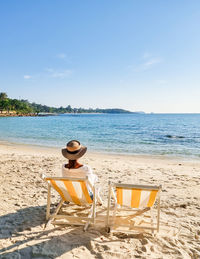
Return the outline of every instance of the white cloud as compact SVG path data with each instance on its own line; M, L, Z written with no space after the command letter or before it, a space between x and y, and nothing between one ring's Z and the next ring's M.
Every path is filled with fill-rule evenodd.
M66 58L66 54L64 53L60 53L55 56L60 59L65 59Z
M29 75L24 75L24 79L31 79L33 77Z
M145 52L142 56L141 58L142 62L134 67L133 66L129 66L128 68L132 68L135 72L145 71L150 69L157 65L158 64L162 62L162 59L159 57L157 57L151 54L152 53Z
M72 73L72 70L68 69L62 70L56 70L51 68L47 68L46 71L49 73L50 77L64 79L64 78L68 78Z
M153 56L152 55L152 54L148 52L145 52L142 57L143 59L147 59Z
M160 63L161 63L161 59L159 58L150 58L152 59L148 59L143 65L144 68L149 68L154 65Z

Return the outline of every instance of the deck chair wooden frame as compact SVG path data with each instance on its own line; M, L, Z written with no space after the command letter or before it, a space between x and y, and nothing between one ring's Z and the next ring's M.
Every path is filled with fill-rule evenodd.
M60 177L46 177L44 174L40 176L48 183L47 203L46 214L46 218L47 222L45 226L51 222L53 224L59 224L80 225L84 225L84 231L86 231L90 223L95 224L96 210L96 188L88 181L88 177L82 178ZM89 207L88 217L82 217L74 215L70 216L63 214L58 214L64 202L68 202L67 206L71 206L75 204L81 206L86 207L90 206ZM52 214L50 213L51 199L51 191L52 187L61 197L60 201L55 210ZM93 195L93 200L91 198L86 185L86 181L88 183L92 191ZM62 219L68 220L73 220L76 222L57 222ZM79 187L77 191L75 187Z
M106 229L108 233L112 231L115 226L124 226L130 229L121 231L128 232L132 233L132 230L143 230L147 229L152 231L152 234L155 229L159 233L160 215L160 193L163 186L140 185L136 185L117 183L111 183L109 180L108 206L107 206ZM136 217L148 212L150 212L150 227L129 224L117 225L115 221L116 219L116 213L119 211L125 211L134 212L133 217ZM123 191L130 191L129 198L130 203L124 207L123 200ZM152 208L154 204L157 198L157 220L155 225L152 214ZM111 216L111 198L113 198L114 202L113 214ZM141 207L140 205L146 205ZM115 231L120 231L119 229ZM116 194L115 192L116 189ZM125 194L124 197L125 199ZM148 197L149 194L149 199Z

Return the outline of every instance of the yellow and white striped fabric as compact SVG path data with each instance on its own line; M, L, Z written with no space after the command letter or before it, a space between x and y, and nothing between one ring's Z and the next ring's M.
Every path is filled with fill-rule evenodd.
M158 190L151 190L133 189L135 188L128 189L121 187L116 187L117 193L117 203L122 206L126 206L134 208L138 208L151 207L153 206L155 201Z
M86 182L84 181L78 180L80 181L61 180L57 180L49 179L48 181L51 185L60 195L64 201L67 201L72 202L78 205L91 204L93 201L90 196L86 185Z

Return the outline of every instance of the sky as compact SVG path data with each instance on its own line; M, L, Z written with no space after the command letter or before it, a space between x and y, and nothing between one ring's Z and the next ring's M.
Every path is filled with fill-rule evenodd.
M10 98L27 99L31 102L39 103L57 107L70 105L74 107L93 108L121 108L133 111L139 111L161 113L200 113L200 1L170 0L166 1L154 0L143 0L139 1L129 0L103 0L99 1L89 0L41 0L28 1L24 0L11 0L7 1L0 1L0 92L6 92Z

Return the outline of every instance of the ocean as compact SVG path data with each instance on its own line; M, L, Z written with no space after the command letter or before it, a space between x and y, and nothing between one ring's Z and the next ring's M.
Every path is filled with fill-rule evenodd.
M56 147L64 147L67 142L72 139L77 139L83 144L87 146L89 151L94 151L108 153L159 155L193 157L200 157L200 114L66 114L66 115L39 117L0 117L0 142L6 141L14 143L30 144L43 146Z

